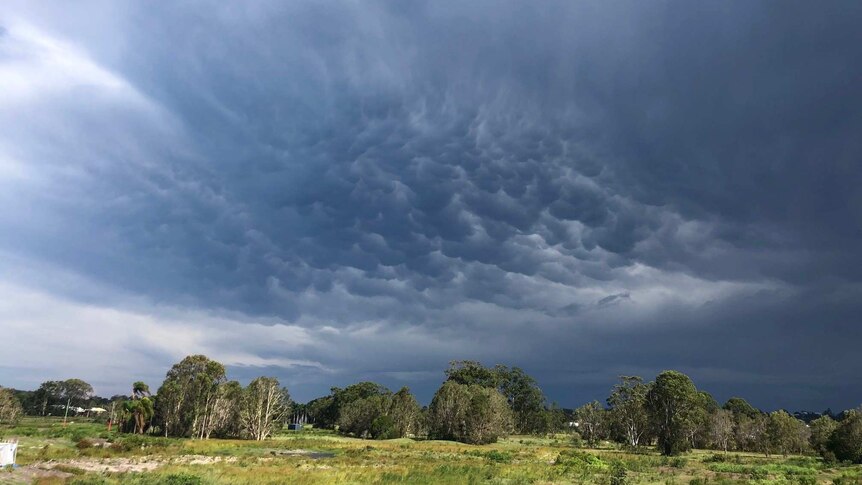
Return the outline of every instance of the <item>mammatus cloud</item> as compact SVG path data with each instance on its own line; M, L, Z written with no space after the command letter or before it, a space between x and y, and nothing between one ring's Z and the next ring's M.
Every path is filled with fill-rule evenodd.
M567 405L603 397L616 375L681 368L719 397L744 393L760 406L842 407L862 399L846 382L860 367L850 356L862 339L858 328L862 202L858 111L859 45L856 7L788 5L672 6L551 4L527 10L517 4L398 4L178 5L154 12L139 5L95 2L72 15L25 3L10 3L0 14L0 244L3 324L26 345L0 359L0 378L30 388L59 368L93 379L102 393L119 392L139 376L157 382L171 363L191 352L204 352L227 363L239 377L277 373L301 400L361 378L414 386L425 399L439 382L446 360L468 358L519 365L536 375L552 397Z

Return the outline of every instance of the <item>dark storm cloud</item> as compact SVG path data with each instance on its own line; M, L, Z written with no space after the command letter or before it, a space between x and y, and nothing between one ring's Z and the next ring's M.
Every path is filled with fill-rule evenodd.
M140 4L96 3L71 16L42 5L12 4L0 18L5 113L0 116L1 250L16 258L10 269L37 263L85 277L88 286L18 270L10 281L77 301L150 314L146 300L193 313L179 319L154 313L163 326L203 309L245 323L302 329L297 346L279 347L248 340L226 357L238 372L280 368L284 378L314 392L360 377L417 384L426 396L439 379L429 377L450 358L477 358L523 365L567 404L602 396L616 374L682 367L719 394L748 392L763 405L853 405L862 395L841 383L862 369L849 356L862 339L854 327L860 299L862 219L862 146L854 135L862 130L860 7L849 4L664 3L547 4L505 3L295 3L287 5L177 4L154 10ZM232 331L226 330L203 349L230 349ZM165 367L169 358L145 357ZM825 351L837 331L844 336ZM89 287L116 288L106 295Z

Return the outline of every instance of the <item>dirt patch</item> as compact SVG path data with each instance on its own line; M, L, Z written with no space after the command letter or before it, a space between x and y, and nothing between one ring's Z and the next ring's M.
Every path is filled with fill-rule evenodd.
M37 463L32 466L45 470L61 469L65 467L78 469L88 472L106 472L113 473L144 472L151 471L163 465L170 464L205 465L221 462L235 462L237 457L221 457L198 455L185 455L176 457L164 458L117 458L95 459L77 459L53 461Z
M64 480L73 476L74 474L57 470L42 469L37 467L28 465L16 467L10 470L4 468L0 473L0 484L19 484L32 483L38 479L49 478L56 478Z
M113 473L136 472L142 472L151 471L165 463L161 461L144 459L140 460L125 458L113 458L109 459L77 459L43 462L32 465L47 470L61 469L66 467L73 468L89 472L109 472Z
M237 461L237 457L233 456L224 457L218 456L190 455L186 455L177 457L170 460L168 463L194 465L207 465L222 462L231 463Z
M270 454L274 456L296 456L307 457L313 459L319 459L332 458L336 456L334 452L322 452L299 449L294 449L292 450L270 450Z

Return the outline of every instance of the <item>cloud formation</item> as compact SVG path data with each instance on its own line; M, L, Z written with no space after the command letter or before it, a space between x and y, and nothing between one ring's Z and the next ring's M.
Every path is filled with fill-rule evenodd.
M446 360L463 357L523 366L564 406L604 397L615 375L679 368L721 398L742 393L763 407L850 407L862 399L849 382L862 368L854 354L862 340L858 319L862 305L862 194L860 94L861 8L849 5L761 4L546 4L539 7L512 2L181 4L154 10L136 3L92 2L71 14L54 6L12 2L0 11L0 286L4 301L2 324L23 343L17 353L0 356L0 380L28 388L66 368L93 379L102 393L124 390L136 369L156 383L170 364L190 352L207 352L245 378L264 372L281 376L303 400L360 378L413 386L426 400L439 382Z

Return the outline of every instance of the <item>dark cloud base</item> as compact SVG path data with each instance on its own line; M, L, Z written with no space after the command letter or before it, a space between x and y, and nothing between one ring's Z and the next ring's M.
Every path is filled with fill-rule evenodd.
M21 181L0 170L5 209L0 209L0 249L11 256L81 275L93 283L161 305L235 315L242 321L297 325L329 345L285 347L281 357L310 360L326 368L272 368L287 380L316 393L360 377L413 384L427 398L449 358L473 358L524 366L564 405L601 397L619 372L651 375L667 367L685 370L718 395L744 394L763 407L848 407L862 401L860 390L848 385L859 370L862 213L860 56L862 8L846 2L761 4L546 4L528 9L516 3L297 3L286 6L174 5L157 10L94 2L71 17L45 5L12 4L0 20L0 60L9 67L0 77L11 94L1 117L0 153L12 169L27 167ZM31 274L11 280L80 302L143 311L146 306ZM15 85L11 73L28 69L38 96ZM243 352L275 359L282 351L262 345ZM228 363L243 377L259 371L238 361ZM168 366L167 358L149 356L149 361Z

